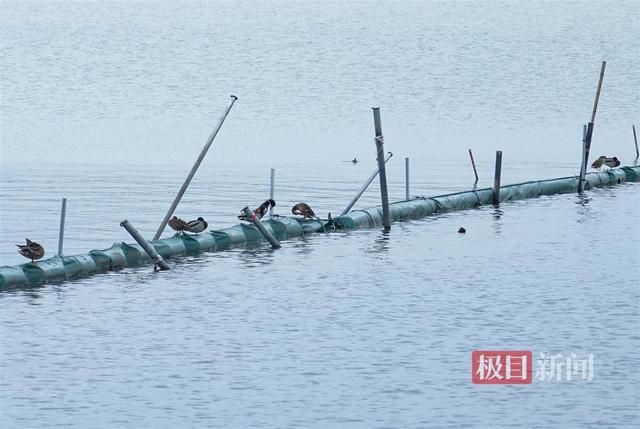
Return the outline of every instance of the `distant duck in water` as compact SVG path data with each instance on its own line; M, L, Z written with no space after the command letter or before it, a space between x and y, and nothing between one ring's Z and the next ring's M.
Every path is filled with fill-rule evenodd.
M188 223L181 219L176 216L174 216L169 220L168 224L170 228L174 230L179 234L189 230L190 227Z
M195 233L197 234L202 232L205 231L208 226L208 224L202 217L198 217L197 220L193 220L188 222L188 227L187 231L190 232Z
M312 218L316 218L316 216L314 212L308 204L304 203L297 203L297 204L293 206L291 211L295 215L301 215L306 219Z
M620 166L620 162L615 156L611 158L607 158L604 160L604 164L610 168L610 169Z
M357 158L355 158L351 161L354 165L355 164L359 162L357 159Z
M44 256L45 252L43 246L36 242L32 241L27 238L25 245L15 245L19 248L18 251L21 255L31 260L32 264L36 260L40 259Z
M276 202L272 199L265 200L259 207L254 210L257 219L261 219L267 212L269 209L276 206ZM247 220L246 214L242 213L236 217L241 220Z
M601 156L594 161L591 166L593 169L597 169L599 172L600 170L604 164L606 159L607 159L605 155Z

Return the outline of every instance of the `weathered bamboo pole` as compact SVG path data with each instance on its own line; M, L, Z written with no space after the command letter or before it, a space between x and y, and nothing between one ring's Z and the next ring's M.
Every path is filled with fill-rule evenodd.
M606 65L606 61L602 61L597 90L595 98L592 112L591 121L588 123L586 137L586 154L585 161L584 165L586 170L588 164L590 151L591 147L592 137L595 120L595 118L601 92Z
M374 107L373 110L375 134L375 140L377 152L377 158L380 183L381 198L383 213L383 222L384 230L390 230L390 215L386 173L384 158L384 143L382 130L381 126L380 109L379 107Z
M379 173L379 169L377 168L366 181L358 192L352 199L345 208L340 214L339 216L342 216L348 213L362 195L366 190ZM384 162L387 163L393 155L393 153L389 152L387 157Z
M583 125L582 149L582 155L580 173L578 187L578 193L583 193L586 174L586 159L588 158L587 143L587 129L588 129L587 125Z
M132 224L127 220L125 220L120 223L120 226L124 227L147 254L158 268L161 270L169 270L170 268L161 256L156 252L155 248L146 241Z
M58 255L63 257L63 250L64 234L65 226L66 208L67 198L62 198L61 212L60 219L59 233L58 248Z
M160 225L154 237L154 240L159 239L173 213L185 192L213 142L229 112L238 98L231 94L231 100L220 117L218 123L211 134L208 140L197 159L179 191L172 204Z
M247 220L251 222L265 238L269 242L273 248L280 248L281 246L277 239L268 231L262 223L260 219L258 219L254 212L247 206L242 210L246 216Z
M499 204L500 200L500 188L501 178L502 156L502 151L496 151L495 172L494 176L493 199L493 204Z
M479 180L478 177L477 171L474 159L471 149L469 148L468 150L472 165L473 170L475 177L475 183L473 184L477 184L478 180Z
M405 157L405 199L408 200L410 199L410 169L409 171L410 166L410 162L409 157Z
M636 158L640 157L640 153L638 148L638 144L636 132L635 125L632 126L634 139L636 152Z

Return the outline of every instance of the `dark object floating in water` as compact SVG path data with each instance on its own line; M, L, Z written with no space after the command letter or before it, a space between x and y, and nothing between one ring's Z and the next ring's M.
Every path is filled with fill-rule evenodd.
M18 248L18 253L19 253L26 258L31 259L32 264L36 260L40 259L44 256L45 252L43 246L36 242L30 240L26 237L26 245L16 245Z
M272 199L265 200L259 207L254 210L257 219L261 219L266 213L269 209L276 206L276 202ZM243 220L247 220L247 216L243 213L239 215L238 214L238 219Z
M355 164L359 162L357 159L357 158L355 158L351 161L354 165Z
M306 219L312 218L316 218L316 216L314 212L308 204L304 203L297 203L297 204L293 206L291 211L295 215L302 215Z
M458 230L458 233L464 234L466 233L466 229L464 227L460 227Z

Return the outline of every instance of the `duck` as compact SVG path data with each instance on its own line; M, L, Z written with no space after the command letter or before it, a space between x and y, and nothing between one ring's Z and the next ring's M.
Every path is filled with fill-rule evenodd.
M606 156L603 155L598 158L592 163L591 167L600 171L600 170L604 164L605 160L606 160Z
M354 164L357 164L359 161L358 162L357 158L354 157L352 161L350 161Z
M308 204L304 203L297 203L292 207L291 212L295 215L301 215L306 219L313 218L317 217L316 216L314 212Z
M21 255L31 260L32 264L36 260L40 259L44 256L45 252L43 246L36 242L30 240L30 239L26 238L26 245L15 244L19 248L18 251Z
M188 227L187 231L190 232L197 234L202 232L205 231L208 226L208 224L202 217L198 217L196 220L192 220L187 223Z
M170 228L174 230L179 234L184 233L184 231L188 231L190 227L189 228L189 224L185 221L181 219L176 216L174 216L169 220L168 224Z
M276 202L272 199L268 199L263 202L259 207L254 210L257 219L261 219L267 212L269 209L276 206ZM246 214L242 213L236 217L241 220L247 220Z
M621 164L617 157L613 156L615 157L610 158L608 157L604 160L604 164L610 168L611 169L615 167L617 167Z

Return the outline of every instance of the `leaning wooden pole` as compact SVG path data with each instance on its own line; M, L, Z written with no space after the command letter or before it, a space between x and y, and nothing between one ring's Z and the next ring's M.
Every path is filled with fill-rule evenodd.
M474 159L471 149L469 148L468 150L472 166L475 177L475 183L473 184L477 184L478 180L479 180L478 177L477 171Z
M209 138L184 182L158 229L153 239L155 240L159 239L173 213L185 192L213 142L229 112L237 99L237 96L231 95L231 99L220 118L217 125L209 137Z
M603 81L606 65L606 61L602 61L598 84L592 112L591 121L587 124L586 143L586 148L585 152L586 154L584 166L585 171L588 165L590 151L593 131L597 109L601 92Z
M640 153L638 148L638 144L636 132L635 125L632 126L634 139L636 152L636 158L638 158L640 157Z
M380 107L374 107L373 110L375 134L375 140L377 152L377 159L379 174L381 196L383 213L383 225L385 230L390 230L390 214L388 193L385 163L384 154L383 137L381 125L380 111Z

